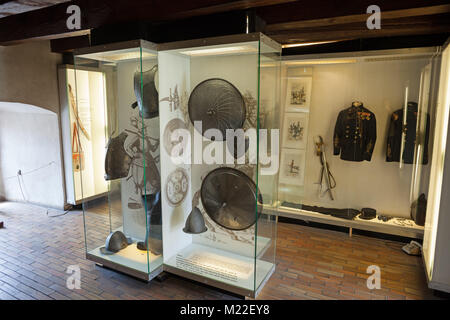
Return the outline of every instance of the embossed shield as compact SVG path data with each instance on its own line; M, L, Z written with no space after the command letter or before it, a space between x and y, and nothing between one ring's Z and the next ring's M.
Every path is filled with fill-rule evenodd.
M243 230L252 226L261 213L263 200L261 195L257 190L256 186L250 178L242 172L232 168L222 167L212 171L204 178L201 188L201 198L203 206L206 212L211 219L222 227L233 230Z
M246 109L244 100L238 89L232 84L225 80L217 78L213 78L204 81L197 85L192 92L189 98L188 107L189 116L192 123L196 121L202 121L202 129L200 133L207 138L212 139L212 133L205 133L209 129L218 129L222 134L222 139L214 137L215 140L226 140L226 129L239 129L243 127L246 115Z

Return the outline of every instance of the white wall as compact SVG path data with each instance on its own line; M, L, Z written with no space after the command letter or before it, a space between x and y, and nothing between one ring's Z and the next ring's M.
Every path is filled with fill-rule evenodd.
M63 183L60 152L58 119L57 115L48 111L43 112L36 108L38 111L29 111L30 106L26 106L28 110L24 112L17 112L5 111L5 103L1 103L4 108L0 108L0 195L7 200L29 202L51 207L61 207L64 203ZM11 104L14 109L19 110L24 105L18 104ZM17 174L20 169L23 175L18 179Z
M18 168L25 172L54 161L55 165L24 177L28 201L52 207L63 208L65 203L64 180L61 170L62 166L59 120L59 101L57 71L57 65L61 63L61 55L51 53L49 41L38 41L16 46L0 47L0 102L4 102L3 107L0 112L0 194L8 200L24 200L13 179L3 180L11 175L16 175ZM52 111L45 114L41 110L47 110Z

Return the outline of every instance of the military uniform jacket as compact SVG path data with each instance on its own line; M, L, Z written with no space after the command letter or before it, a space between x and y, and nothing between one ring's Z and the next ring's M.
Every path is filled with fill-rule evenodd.
M387 141L386 158L386 162L399 162L400 160L402 133L405 133L404 138L405 140L403 152L402 161L407 164L413 164L416 141L416 128L418 112L417 103L413 102L408 102L406 119L406 123L405 127L403 124L404 110L400 109L394 112L391 117ZM430 118L427 113L425 135L418 139L424 139L423 144L423 151L422 164L428 164L428 144L429 136Z
M361 104L362 105L356 106L354 105L340 112L337 119L334 132L334 155L340 155L341 160L356 161L371 161L371 159L376 140L376 120L375 115Z

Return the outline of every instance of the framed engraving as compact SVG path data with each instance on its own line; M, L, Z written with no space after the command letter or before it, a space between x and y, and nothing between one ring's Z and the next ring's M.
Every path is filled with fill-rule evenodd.
M310 108L311 93L312 85L312 77L290 77L287 81L286 106L285 112L308 112Z
M306 154L304 150L282 149L281 156L280 171L279 178L279 182L285 184L301 186L304 185L305 156Z
M302 149L306 149L308 132L308 113L287 113L285 115L283 129L283 148Z

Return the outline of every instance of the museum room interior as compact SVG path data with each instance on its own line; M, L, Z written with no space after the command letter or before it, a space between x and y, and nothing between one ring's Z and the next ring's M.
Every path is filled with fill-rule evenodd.
M106 0L0 0L0 300L227 300L231 299L294 300L444 300L450 296L450 154L450 38L450 5L447 0L351 1L255 0L142 1Z

